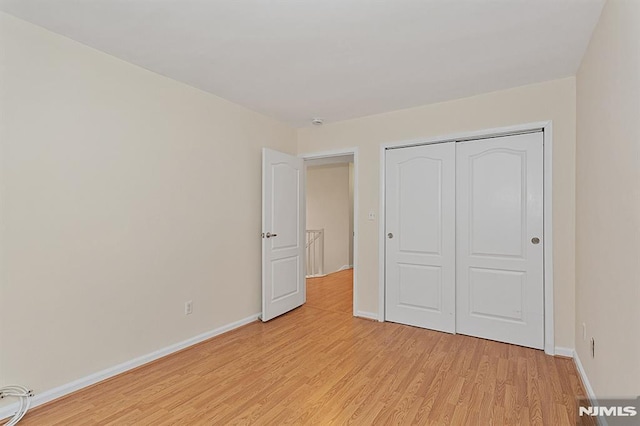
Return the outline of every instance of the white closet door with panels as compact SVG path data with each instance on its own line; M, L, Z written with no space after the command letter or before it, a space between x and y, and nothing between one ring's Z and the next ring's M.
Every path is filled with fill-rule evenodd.
M544 348L543 262L543 134L541 132L456 143L457 185L456 189L457 279L456 332L540 349Z
M386 150L386 216L385 319L389 321L453 333L455 328L455 144L454 142Z

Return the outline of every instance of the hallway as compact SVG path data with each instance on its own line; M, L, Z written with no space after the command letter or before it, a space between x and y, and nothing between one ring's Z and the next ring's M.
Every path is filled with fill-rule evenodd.
M307 278L307 299L306 306L333 312L349 313L353 313L353 269L342 270L323 277L315 278Z

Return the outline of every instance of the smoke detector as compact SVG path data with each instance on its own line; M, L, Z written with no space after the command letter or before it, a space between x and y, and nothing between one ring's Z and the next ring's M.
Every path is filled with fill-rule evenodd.
M312 118L311 121L312 124L318 126L322 125L324 123L324 119L315 117L317 118Z

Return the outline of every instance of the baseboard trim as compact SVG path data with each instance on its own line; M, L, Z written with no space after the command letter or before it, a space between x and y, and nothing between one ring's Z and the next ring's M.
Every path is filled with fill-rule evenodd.
M338 271L344 271L342 270L352 269L353 267L353 265L342 265L344 266L340 267Z
M592 387L591 386L583 366L578 355L575 350L573 354L574 361L581 379L587 393L588 398L590 399L593 404L597 404L597 399Z
M556 356L560 356L570 358L574 358L574 353L575 353L574 349L570 348L560 347L555 347L555 351L554 355Z
M594 403L598 403L594 392L591 386L583 366L579 357L577 353L574 349L559 347L555 347L555 355L560 356L568 357L573 359L580 377L587 393L588 398Z
M378 314L376 313L367 312L363 311L356 311L355 314L356 317L364 318L373 320L378 321Z
M308 275L304 277L306 278L318 278L327 276L329 274L317 274L315 275Z
M260 314L258 313L245 318L222 326L215 329L198 335L188 339L106 369L100 371L52 389L36 394L31 400L31 408L47 403L89 386L161 358L209 339L242 326L258 320ZM0 408L0 420L13 416L19 406L17 402Z
M578 355L576 351L574 350L573 358L577 369L581 379L583 385L587 393L587 396L590 401L592 406L599 406L598 401L594 391L589 381L583 366ZM599 426L606 426L609 424L604 416L600 416L597 418Z

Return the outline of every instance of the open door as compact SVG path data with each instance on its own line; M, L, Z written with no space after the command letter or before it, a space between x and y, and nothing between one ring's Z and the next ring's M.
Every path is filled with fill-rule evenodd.
M304 261L304 187L304 166L303 159L269 149L263 148L262 189L262 321L268 321L303 304L306 300Z

